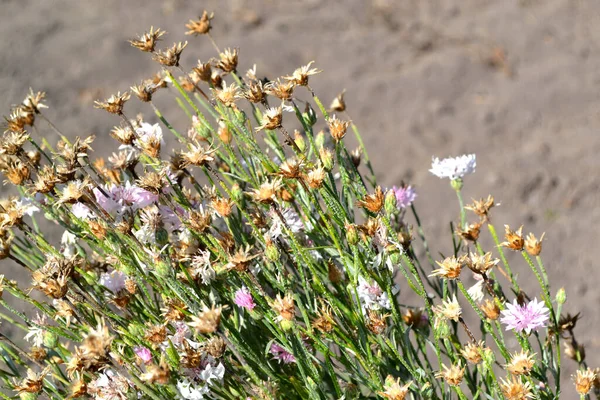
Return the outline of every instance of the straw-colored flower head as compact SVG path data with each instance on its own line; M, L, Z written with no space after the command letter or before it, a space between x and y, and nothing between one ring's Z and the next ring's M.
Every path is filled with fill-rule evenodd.
M515 376L511 376L510 380L508 379L501 379L500 387L504 396L507 400L526 400L534 397L531 386L530 382L527 381L523 383L520 377Z
M44 378L48 373L51 366L48 365L46 368L39 373L35 373L33 370L29 369L27 370L26 377L20 382L15 380L14 385L14 389L18 394L29 393L39 393L42 391L43 387Z
M182 42L174 43L172 47L168 48L165 50L160 50L154 53L153 59L162 65L170 67L176 66L175 67L179 66L180 57L188 42Z
M466 258L463 256L457 258L454 256L445 258L442 262L436 262L440 268L436 269L428 276L432 277L435 276L442 277L448 279L455 279L459 277Z
M576 374L574 377L574 382L576 391L581 395L585 395L589 393L594 385L597 378L595 371L589 368L585 370L577 370Z
M453 295L453 298L448 300L443 300L441 305L435 306L434 309L435 314L449 320L458 321L462 314L462 310L457 300L456 295Z
M464 258L466 264L469 269L478 274L482 275L487 273L491 269L499 263L500 259L492 259L492 253L488 252L482 255L477 254L471 252L468 257Z
M22 152L22 147L30 138L29 134L24 131L13 132L15 131L9 131L1 138L0 143L0 154L17 155Z
M225 269L230 270L234 270L240 272L247 271L250 266L252 260L253 260L259 256L259 254L250 255L251 249L248 244L246 247L238 249L238 251L232 255L229 256L228 262L225 266Z
M169 383L170 376L170 372L169 367L163 354L160 361L159 365L153 364L147 365L145 373L140 374L140 379L151 384L156 383L163 385Z
M233 72L237 69L238 61L238 49L236 48L232 49L227 47L223 52L219 54L220 59L216 62L216 67L227 73Z
M335 142L341 141L346 134L347 130L351 123L351 122L338 119L334 114L328 121L327 121L330 133Z
M376 186L374 194L367 194L363 200L356 201L358 206L364 208L373 213L377 213L383 208L385 196L380 186Z
M280 178L279 178L269 182L265 182L257 189L252 189L252 192L249 193L253 200L259 203L268 204L272 203L275 201L277 193L282 187L282 182Z
M413 382L414 381L410 381L403 385L400 384L400 378L394 379L390 374L386 378L384 385L384 390L377 393L386 399L391 400L404 400L409 393L409 389Z
M585 347L583 343L580 343L573 339L573 337L569 337L568 339L563 342L564 352L566 356L579 363L583 362L586 357Z
M166 32L157 27L156 31L152 26L150 30L143 35L138 38L129 41L132 46L137 48L142 51L147 52L154 52L155 46L160 39Z
M155 325L150 325L148 326L144 335L144 339L151 343L154 347L158 346L166 340L167 336L167 330L165 324L159 324Z
M69 398L73 398L73 399L85 396L88 392L87 384L83 378L76 380L71 386L71 394Z
M46 98L46 92L34 92L30 87L29 93L22 103L22 106L26 112L30 112L32 113L39 114L42 108L49 108L41 102Z
M443 371L439 371L436 375L437 378L442 378L448 385L453 386L459 386L463 380L465 369L465 367L461 367L459 363L456 365L452 365L448 368L446 365L442 365L444 369Z
M487 199L483 199L477 200L473 199L473 204L464 206L464 208L472 211L482 219L482 221L487 221L489 218L489 212L491 208L495 206L494 199L491 195L488 195Z
M480 307L482 311L486 317L487 318L491 320L496 320L499 318L500 314L500 310L498 306L494 301L487 299L485 299L483 304Z
M188 307L184 302L177 298L167 298L164 303L166 307L161 308L162 314L160 315L164 316L165 320L170 322L179 321L185 319L185 312Z
M31 174L31 170L28 165L24 163L18 158L14 156L6 156L0 160L0 169L4 174L6 178L5 183L9 182L13 184L18 186L23 185L26 181L30 179Z
M35 120L35 115L32 111L28 111L24 106L18 106L12 109L8 117L3 117L5 118L6 128L5 132L20 132L24 130L27 125L32 126Z
M223 83L222 89L214 89L213 92L217 100L227 107L236 108L235 103L241 95L240 89L235 83L231 83L228 87L226 83Z
M220 216L224 218L228 217L231 213L235 204L231 199L219 197L217 197L210 201L210 207Z
M461 349L461 353L464 358L469 362L473 364L479 364L482 360L482 356L485 346L482 340L481 342L475 343L470 342Z
M115 126L111 131L110 135L120 143L124 145L131 145L136 137L134 132L128 127Z
M531 354L527 351L521 350L520 352L512 354L511 358L509 363L505 365L506 370L510 373L514 375L529 375L532 369L535 364L535 354Z
M157 91L160 86L148 81L144 81L138 85L131 86L131 90L138 99L143 102L150 102L152 99L152 95Z
M150 192L154 194L160 194L162 189L164 185L164 173L160 172L150 171L140 177L136 182L139 187Z
M208 148L203 146L199 144L190 144L189 151L181 153L184 162L184 166L191 165L197 166L199 167L207 165L215 159L214 156L216 149Z
M317 189L321 187L325 178L326 174L325 169L321 166L317 166L319 167L314 168L307 173L306 178L306 182L308 183L309 187L313 189Z
M110 346L114 338L110 333L103 320L101 321L96 328L92 328L85 337L80 347L87 359L89 358L103 359L107 357L110 350Z
M279 320L285 320L290 321L294 319L295 313L294 299L290 293L288 293L283 297L278 293L276 297L271 303L271 307L279 314Z
M116 95L114 94L104 101L95 101L94 103L96 108L102 109L108 112L113 114L122 115L124 105L130 98L129 92L125 92L122 94L118 91Z
M317 74L323 71L315 68L310 68L314 61L312 61L307 64L295 70L291 76L284 76L283 79L287 80L295 85L300 86L307 86L308 84L309 76Z
M524 241L522 233L523 225L516 231L512 231L509 226L510 225L505 225L505 237L506 241L501 243L500 245L516 251L521 251L524 247Z
M328 333L332 331L335 324L332 313L331 307L323 304L320 309L317 317L312 322L312 328L313 328L323 333Z
M294 83L289 81L281 82L278 78L278 80L270 82L265 85L265 90L267 94L274 96L283 101L290 100L292 99L294 87L295 87Z
M57 204L72 204L77 202L81 200L85 200L88 196L90 192L89 185L90 187L90 182L86 179L82 180L77 180L69 182L64 188L60 194L60 197Z
M208 334L213 333L217 331L220 325L222 310L225 308L221 306L217 307L213 306L209 309L208 307L204 306L203 311L199 313L197 317L195 316L192 317L192 321L189 325L197 330L196 331L202 334Z
M332 102L330 106L330 112L342 112L346 110L346 104L344 98L345 90L344 90L339 94L338 94L334 100Z
M472 223L467 225L464 229L458 228L456 230L457 235L458 235L465 240L475 242L478 240L480 233L481 223Z
M197 66L193 68L193 71L201 81L208 82L212 81L211 80L212 74L212 68L210 63L209 62L203 63L199 60Z
M203 209L195 210L190 211L188 221L190 226L194 231L198 233L202 233L210 227L211 221L211 214Z
M300 160L295 158L291 158L280 164L278 174L279 175L285 178L292 179L298 179L302 175L304 163L304 160Z
M184 26L189 30L184 34L189 35L193 35L195 36L203 34L208 34L211 29L211 21L214 17L214 13L209 13L204 9L202 16L199 17L198 20L189 20L189 23Z
M242 96L246 99L252 103L262 103L265 99L267 94L264 86L262 81L252 80L246 84L245 90L242 92Z
M544 238L545 234L545 233L542 234L539 240L535 237L533 233L529 233L526 238L524 243L525 249L529 254L533 256L537 256L541 253L542 249L542 242Z
M265 129L268 130L273 130L281 127L282 121L282 107L273 107L266 110L262 116L261 125L256 128L257 132Z

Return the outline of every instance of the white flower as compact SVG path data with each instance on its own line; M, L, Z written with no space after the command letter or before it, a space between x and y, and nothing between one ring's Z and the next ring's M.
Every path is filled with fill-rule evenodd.
M65 257L69 258L74 256L78 252L75 245L77 241L77 236L73 234L68 231L65 231L62 236L61 241L62 246L61 247L61 252Z
M476 154L471 154L452 158L447 158L440 160L436 157L433 158L432 163L432 167L429 171L440 178L448 178L451 180L455 180L463 177L467 174L475 172L476 162Z
M361 275L359 278L359 285L357 289L358 294L363 310L369 309L372 310L377 310L381 308L387 309L391 308L390 300L386 292L383 291L376 282L370 283L365 280ZM396 294L400 289L395 285L391 293Z
M16 202L17 207L21 209L25 215L31 216L36 212L40 211L40 208L29 198L24 197L22 198Z
M121 290L125 289L125 282L127 278L127 275L117 270L114 270L109 273L107 272L102 273L100 280L100 284L104 286L112 292L112 293L116 294Z
M208 285L215 277L215 270L212 268L210 260L210 253L207 251L200 251L200 255L192 257L191 268L192 266L191 275L194 278L199 278L204 285Z
M304 225L302 220L296 212L290 208L282 210L281 214L283 217L287 226L294 235L304 230ZM271 210L269 213L272 219L272 223L270 228L268 234L271 239L276 239L283 234L284 225L281 219L277 213Z
M200 400L204 399L206 395L210 392L208 385L194 384L189 378L185 378L177 382L177 386L181 399L190 400Z
M483 288L484 282L483 280L480 280L477 282L472 286L468 289L468 293L473 299L474 300L479 303L483 300L484 296Z
M149 225L143 225L140 229L133 231L134 236L142 243L145 244L156 244L156 235L155 233Z
M225 369L222 363L220 363L215 367L209 363L205 368L205 369L201 371L199 375L201 379L203 379L208 385L212 384L211 380L221 381L224 376Z
M139 138L133 142L137 144L147 142L155 141L159 141L161 145L164 145L164 142L162 130L158 123L153 125L148 123L142 122L138 128L136 128L136 132Z
M43 344L45 329L42 328L42 326L45 326L47 322L47 318L46 314L40 315L38 312L32 322L39 326L32 326L29 328L29 332L25 335L24 339L29 342L30 340L33 342L34 346L41 347Z
M82 203L76 203L72 206L71 210L74 216L80 219L85 220L95 217L95 216L91 209L86 205Z

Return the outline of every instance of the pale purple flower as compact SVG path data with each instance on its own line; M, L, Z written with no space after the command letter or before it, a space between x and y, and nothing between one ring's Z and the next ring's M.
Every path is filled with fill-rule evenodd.
M244 286L236 291L234 300L235 304L250 311L251 311L255 308L256 304L255 304L251 294L248 289Z
M158 141L162 145L164 145L164 140L162 130L159 124L151 124L142 122L138 128L136 128L136 133L138 134L138 138L134 142L137 146L143 148L145 143L154 142Z
M272 357L276 360L285 364L288 364L296 362L296 360L294 356L277 343L273 342L270 348L270 353L275 357Z
M402 186L398 187L394 186L393 185L392 190L394 192L396 199L398 208L407 208L413 203L417 196L415 190L410 186Z
M35 204L38 202L37 197L37 195L35 201L29 198L24 197L17 201L16 202L17 207L18 207L22 210L25 215L31 216L36 212L40 211L40 208Z
M93 190L96 200L101 207L109 213L116 211L118 213L123 213L126 209L130 208L134 210L140 209L148 206L158 201L158 195L152 193L135 185L133 185L128 181L124 186L112 185L109 187L104 186L103 189L107 196L105 196L99 188L94 188Z
M92 218L95 216L91 209L86 205L82 203L74 203L71 210L74 216L80 219L85 220Z
M159 205L160 214L163 222L167 231L171 233L176 230L178 230L183 226L179 215L185 216L185 211L181 206L176 206L175 210L168 206L164 205Z
M516 299L515 299L512 304L508 303L506 305L506 309L500 312L502 316L500 321L506 325L506 330L514 329L516 332L520 332L524 331L528 334L540 327L545 327L549 319L549 309L545 306L543 302L538 302L536 298L523 306L519 305Z
M101 274L100 280L100 284L104 286L112 292L112 293L116 294L121 290L125 289L125 282L127 278L127 275L117 270L113 270L110 272L105 272Z
M281 211L281 217L282 215L284 220L283 222L277 213L271 210L269 214L272 219L272 223L270 228L268 234L270 238L275 239L283 235L284 228L284 221L286 226L290 229L292 234L296 234L304 230L304 225L302 220L298 214L291 208L287 208Z
M151 351L147 348L143 346L135 346L133 349L136 356L140 358L146 364L152 361L152 355Z
M391 308L390 300L387 293L382 290L375 280L371 283L366 280L361 276L359 276L359 285L357 289L358 296L363 309L377 310L382 308L387 309ZM400 289L395 285L392 290L392 294L396 294Z
M446 158L441 160L435 156L432 161L432 166L429 171L440 178L449 178L450 180L454 180L462 178L467 174L475 172L476 164L476 154L472 154L463 156Z

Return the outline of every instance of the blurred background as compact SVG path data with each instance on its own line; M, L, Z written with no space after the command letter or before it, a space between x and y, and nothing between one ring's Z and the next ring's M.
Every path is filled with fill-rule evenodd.
M207 37L186 37L184 24L206 10L215 12L212 34L220 47L240 47L240 73L257 64L257 75L273 79L313 60L324 72L311 78L311 86L326 104L345 88L348 113L361 130L380 183L389 187L404 180L419 191L416 203L435 254L451 249L449 222L458 220L457 200L448 183L428 173L432 156L443 157L477 153L477 172L465 180L464 194L467 200L492 194L501 205L492 211L492 221L500 231L504 223L539 236L546 231L542 255L553 283L552 292L563 286L569 295L564 311L583 314L575 333L586 346L587 360L592 368L600 365L600 326L600 275L598 235L600 223L600 52L600 2L591 0L284 0L223 0L201 1L169 0L45 0L0 0L0 109L4 115L27 94L29 87L47 92L48 116L68 136L96 134L95 156L107 156L118 147L107 133L119 120L93 107L93 100L127 89L160 70L159 65L125 41L153 26L169 31L161 46L170 46L174 41L190 40L181 62L188 71L200 58L203 62L217 55ZM534 278L521 258L513 257L513 268L530 297L541 296ZM165 115L181 115L175 124L184 129L188 123L171 97L157 99ZM156 122L152 111L133 99L125 106L129 116L142 111L149 122ZM5 262L0 272L12 279L22 272ZM40 130L52 144L58 139L48 128ZM566 360L567 373L572 373L576 363ZM483 246L492 249L487 236Z

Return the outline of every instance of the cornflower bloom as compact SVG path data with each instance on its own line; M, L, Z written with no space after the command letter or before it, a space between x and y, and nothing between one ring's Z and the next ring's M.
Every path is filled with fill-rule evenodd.
M290 353L277 343L273 342L269 350L272 355L274 359L285 364L295 363L296 361L294 355Z
M429 171L433 174L442 179L447 177L451 180L461 179L466 175L475 172L476 164L476 154L471 154L452 158L452 157L441 160L435 156L432 161L432 166Z
M406 208L410 207L412 203L413 203L417 196L416 191L410 186L402 186L398 187L394 186L391 189L395 195L397 203L397 208Z
M235 304L251 312L256 306L253 299L251 294L248 289L244 286L236 291L234 299Z
M549 310L545 306L543 302L538 302L536 298L523 306L518 304L516 298L513 303L514 304L507 303L505 310L501 311L502 318L499 320L506 325L506 330L514 329L517 332L525 331L529 335L532 330L536 330L541 327L545 327L549 319Z

